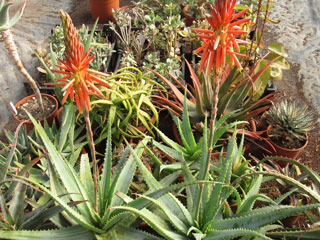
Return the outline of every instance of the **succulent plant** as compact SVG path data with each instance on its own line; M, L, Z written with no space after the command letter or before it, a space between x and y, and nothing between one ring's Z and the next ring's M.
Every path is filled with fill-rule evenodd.
M313 128L315 119L313 113L309 110L307 105L299 102L300 101L291 101L286 99L274 104L266 113L266 119L267 123L271 125L272 129L271 133L273 137L287 141L294 141L295 138L302 141L306 139L306 134Z
M11 19L9 16L9 9L12 4L13 3L9 3L5 0L0 0L0 31L2 39L9 54L12 58L16 66L26 79L33 90L35 94L40 107L43 114L44 110L41 96L40 91L35 81L27 71L24 67L21 60L18 52L17 47L14 41L13 34L11 28L18 22L22 15L26 4L26 0L24 3L19 12L17 12Z

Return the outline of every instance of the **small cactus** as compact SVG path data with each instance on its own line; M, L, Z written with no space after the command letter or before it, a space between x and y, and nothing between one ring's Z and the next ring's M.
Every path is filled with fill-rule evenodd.
M282 101L273 105L266 114L266 120L272 127L272 136L290 142L294 141L294 138L299 140L304 141L308 132L313 128L315 120L313 113L309 110L307 105L303 104L298 101L294 101L282 100Z

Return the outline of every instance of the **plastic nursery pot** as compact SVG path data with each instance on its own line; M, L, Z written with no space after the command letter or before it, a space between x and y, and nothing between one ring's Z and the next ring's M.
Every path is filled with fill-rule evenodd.
M116 9L119 8L119 0L90 0L90 5L92 17L93 19L97 19L99 16L99 23L107 23L110 21L114 21L113 12L112 14L112 9Z
M305 143L302 147L295 149L290 149L284 148L273 142L269 136L269 133L271 129L270 127L267 132L268 139L271 144L273 145L274 149L273 149L270 147L268 147L268 150L270 150L272 156L287 157L287 158L296 159L296 158L303 149L307 146L308 142L308 135L306 135L306 139ZM282 168L288 165L289 163L284 161L280 161L276 160L276 161Z
M54 119L57 115L58 109L58 103L57 99L53 96L48 94L42 93L41 92L41 96L43 97L45 96L49 98L54 101L55 105L55 107L53 111L47 116L44 118L38 121L43 125L44 121L45 118L49 125L51 125ZM15 113L16 112L13 112L13 116L16 120L20 122L24 122L24 124L26 127L27 133L29 133L34 127L34 126L31 120L27 120L27 121L19 119ZM15 108L17 108L21 105L22 105L27 101L32 98L36 96L33 94L34 95L30 95L22 99L18 102L16 103Z

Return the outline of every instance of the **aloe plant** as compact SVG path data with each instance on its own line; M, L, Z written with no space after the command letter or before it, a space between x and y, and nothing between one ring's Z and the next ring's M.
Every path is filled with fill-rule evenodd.
M17 128L14 136L13 143L10 147L10 151L8 155L2 153L1 157L4 161L1 167L0 176L0 203L1 207L0 218L0 232L4 232L0 235L4 238L4 234L9 233L7 238L10 239L13 236L11 231L11 237L9 232L10 230L31 229L38 229L42 227L53 227L52 221L58 225L63 222L58 220L57 216L63 209L59 206L55 206L52 200L40 194L37 188L32 189L27 186L31 186L25 182L18 179L15 179L12 173L12 161L15 160L15 164L22 167L16 168L20 171L16 171L15 175L22 177L37 179L42 179L35 173L32 168L36 164L37 164L42 157L38 157L31 160L26 156L24 160L29 162L24 162L24 166L22 163L23 156L20 154L15 154L17 150L20 136L20 144L25 138L21 141L23 135L19 135L20 128L22 124L22 122Z
M172 140L157 128L155 129L162 140L165 144L159 142L155 140L152 141L154 146L169 156L172 156L176 163L163 165L160 160L155 161L162 164L159 164L161 171L165 169L177 170L182 168L183 157L188 164L188 165L192 164L197 165L197 161L202 153L203 147L204 142L202 137L200 137L198 132L192 131L191 123L188 114L188 106L187 102L186 93L185 93L183 106L182 119L172 114L172 116L178 130L179 136L181 139L182 145L179 144ZM213 148L216 152L211 155L213 156L219 156L219 151L215 150L222 146L218 144L218 140L225 134L239 124L243 124L247 122L243 121L239 121L231 123L227 123L228 119L234 112L227 114L218 120L215 125L215 130L212 145ZM241 164L235 168L239 168Z
M222 77L218 93L219 99L217 113L218 118L236 110L228 120L230 122L238 120L248 120L269 108L272 100L275 98L275 94L270 94L260 99L258 99L262 94L263 92L258 91L262 83L260 78L268 68L273 61L271 61L265 65L264 63L260 66L263 60L262 58L248 73L241 72L235 67L231 70L227 66L224 74ZM190 64L186 61L188 67L190 72L193 83L191 90L187 90L189 113L192 124L197 124L203 122L204 117L210 113L211 109L212 99L214 95L214 88L209 77L203 74L199 78L198 76ZM183 109L184 96L180 89L176 86L168 79L153 70L149 70L155 74L171 89L172 93L168 93L160 90L160 96L155 96L155 102L180 117ZM177 79L171 76L172 81L178 85L184 92L186 89L186 85L184 85ZM167 94L171 97L172 98L168 98Z
M318 203L298 207L278 205L266 196L260 193L259 191L263 176L257 174L253 179L248 191L242 195L236 190L238 180L231 182L233 164L242 153L243 138L238 148L235 135L235 132L229 142L225 158L221 153L219 158L218 169L214 176L209 170L211 163L207 157L209 151L207 131L203 131L203 137L202 152L198 159L199 165L199 173L194 176L192 167L190 168L181 154L182 168L185 183L193 181L194 185L186 186L186 199L181 202L181 198L175 197L174 194L166 194L159 198L152 198L146 195L140 196L147 200L152 204L152 208L144 208L140 210L131 206L130 203L126 206L120 206L114 208L129 211L139 216L151 227L159 234L166 239L232 239L243 236L252 238L256 237L260 239L270 239L266 233L270 228L272 224L281 219L296 213L319 207ZM139 157L135 156L137 164L150 190L148 191L155 191L162 186L160 182L156 180L142 162ZM238 208L234 215L228 206L227 201L231 194L235 194L237 197ZM263 197L269 204L268 206L256 209L253 208L255 202ZM182 203L186 202L186 206ZM282 228L279 224L278 228Z
M288 101L286 99L274 104L266 113L266 122L272 126L270 133L270 137L271 137L281 144L281 146L290 146L294 145L296 138L302 142L306 142L306 134L311 131L315 124L315 120L313 112L309 110L307 105L303 104L298 101Z
M132 138L142 138L141 130L139 132L139 127L145 128L145 133L153 135L152 129L158 125L159 120L158 111L152 102L152 93L155 91L153 86L160 85L150 78L150 74L141 72L138 68L132 67L126 67L118 70L108 77L107 81L112 84L113 88L111 89L102 89L101 91L105 96L104 100L99 98L92 102L93 108L92 113L93 122L98 125L94 130L94 132L98 137L95 143L97 144L106 137L107 132L106 122L109 110L115 108L116 116L112 125L112 136L114 142L122 142L123 137Z
M2 149L0 153L0 169L3 169L10 154L12 154L12 160L8 170L8 174L14 174L21 169L27 164L29 164L32 159L39 158L37 165L40 168L32 168L30 171L30 177L41 180L44 184L48 179L48 175L45 174L48 166L47 161L48 158L43 148L43 142L39 136L33 130L27 134L26 129L22 124L21 128L14 134L9 131L5 131L8 143L0 142ZM46 133L55 146L72 166L74 166L82 149L87 143L84 136L80 135L84 127L75 128L75 119L74 106L70 103L64 106L62 114L62 123L60 129L54 121L51 127L45 122L44 127Z
M86 233L87 239L91 239L94 234L98 239L106 237L117 236L115 226L128 225L135 219L129 218L127 214L122 215L115 220L115 218L118 214L110 207L121 205L124 201L114 193L118 193L126 194L128 190L135 172L136 166L134 158L129 155L129 149L125 149L120 159L114 172L112 170L112 162L115 161L112 156L111 143L111 125L112 119L116 113L111 111L108 123L109 130L105 156L101 175L98 176L98 212L94 205L94 197L95 186L87 153L82 155L80 161L80 169L74 167L67 161L54 145L47 135L42 126L39 124L30 116L35 126L37 132L41 138L49 156L48 169L50 177L50 188L32 179L19 176L17 177L30 183L48 195L63 209L69 224L75 225L73 228L67 228L60 231L54 230L49 230L45 232L36 232L16 231L17 236L23 236L31 238L35 236L40 236L48 238L51 236L62 237L72 234L77 227ZM141 238L153 236L131 228L125 228L128 233L139 235ZM147 143L150 139L145 139L136 149L134 154L141 156L144 150L143 145Z
M263 164L267 161L272 161L274 160L287 162L291 164L295 167L299 168L299 174L295 177L284 174L279 171L274 171L268 170L251 173L248 175L263 175L269 178L269 180L275 179L279 181L283 181L288 187L288 193L285 193L284 196L280 197L279 200L285 197L290 193L298 192L310 198L311 202L319 204L320 202L320 183L319 170L314 170L295 160L289 158L281 157L267 157L259 161ZM307 210L302 212L304 213L311 223L310 228L300 228L277 230L276 231L267 233L269 237L287 237L291 239L318 239L320 232L320 228L318 224L320 220L320 208L318 207L311 211Z

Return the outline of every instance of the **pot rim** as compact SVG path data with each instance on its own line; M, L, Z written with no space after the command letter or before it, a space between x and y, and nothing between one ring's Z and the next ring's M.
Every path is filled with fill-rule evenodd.
M55 109L48 115L37 121L44 121L44 119L47 119L52 117L57 113L58 107L58 103L57 99L53 96L49 94L43 93L41 93L41 96L45 96L51 98L55 103ZM25 97L20 100L15 104L15 108L16 108L29 99L33 98L31 97L37 97L35 96L37 95L33 94ZM22 122L28 123L32 123L33 122L29 119L30 120L22 120L17 117L15 112L13 110L13 116L17 121Z
M270 142L274 145L278 147L279 149L291 152L299 151L306 147L308 143L308 134L305 134L306 139L304 145L299 148L297 148L291 149L282 147L273 141L269 136L269 132L271 131L272 127L270 124L267 130L267 136Z

